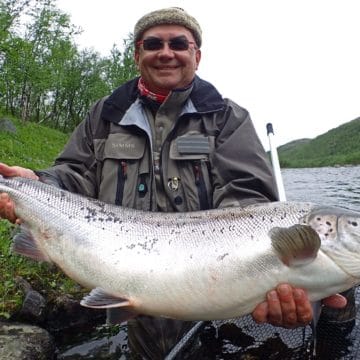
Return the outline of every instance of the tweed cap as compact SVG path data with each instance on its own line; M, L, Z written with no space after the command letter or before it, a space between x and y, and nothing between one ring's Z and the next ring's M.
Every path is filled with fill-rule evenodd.
M196 44L200 49L202 42L202 32L199 24L195 18L190 15L184 10L178 7L170 7L151 12L145 15L139 19L135 26L134 31L134 39L135 43L140 40L144 32L150 28L155 26L162 25L176 25L183 26L190 30L194 37Z

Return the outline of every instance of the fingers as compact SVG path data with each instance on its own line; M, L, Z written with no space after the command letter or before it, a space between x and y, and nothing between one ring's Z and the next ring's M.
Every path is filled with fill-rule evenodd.
M305 291L302 289L295 288L293 291L295 304L296 304L296 308L297 322L296 326L301 325L299 326L304 326L309 324L312 320L313 316L313 310L311 304Z
M22 177L36 180L40 179L33 171L29 169L17 166L10 166L4 163L0 163L0 174L6 177ZM8 220L14 223L20 223L20 221L17 217L15 213L15 209L13 201L10 198L7 193L0 193L0 217Z
M265 323L268 322L268 309L269 307L267 302L265 301L256 306L256 307L252 313L252 316L255 321L259 324Z
M3 163L0 163L0 174L7 177L15 177L15 176L19 177L30 178L28 179L38 180L38 177L32 170L25 168L17 166L9 166Z
M306 325L311 321L313 316L311 303L309 301L306 292L301 289L294 288L287 284L281 284L274 290L268 292L266 298L267 301L258 305L252 313L254 320L258 323L263 323L267 322L273 325L289 328Z
M333 308L338 309L344 308L347 304L347 298L339 294L336 294L322 300L322 304L329 307Z
M6 193L1 193L0 196L0 217L4 219L6 219L13 223L17 223L18 219L15 214L14 203Z

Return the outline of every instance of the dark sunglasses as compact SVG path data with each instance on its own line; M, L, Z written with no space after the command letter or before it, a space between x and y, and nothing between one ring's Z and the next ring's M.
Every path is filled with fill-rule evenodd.
M143 45L143 49L149 51L157 51L163 49L165 43L167 43L170 49L174 51L183 51L188 50L190 45L194 45L195 43L182 36L178 37L176 37L169 40L170 41L165 41L159 38L155 37L150 37L143 40L136 42L137 46Z

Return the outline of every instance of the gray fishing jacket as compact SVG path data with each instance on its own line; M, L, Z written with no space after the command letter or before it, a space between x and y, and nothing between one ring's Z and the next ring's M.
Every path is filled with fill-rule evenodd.
M65 189L111 203L144 210L175 211L188 211L238 205L243 206L250 203L277 200L272 172L269 166L267 156L257 136L248 112L230 100L224 99L212 85L196 76L193 85L185 90L173 91L161 106L139 96L136 78L117 88L111 95L98 101L89 112L85 120L77 127L63 151L56 160L54 166L39 173L49 182L53 182Z

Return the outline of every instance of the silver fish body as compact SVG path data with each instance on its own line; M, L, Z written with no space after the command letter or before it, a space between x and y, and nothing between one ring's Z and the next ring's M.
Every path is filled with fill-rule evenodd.
M188 320L209 320L233 318L250 313L256 305L265 299L266 292L284 282L306 289L311 300L315 301L330 295L347 289L360 283L360 213L338 208L318 207L312 203L290 202L254 205L243 208L231 208L185 213L163 213L147 212L115 206L67 192L40 182L17 178L10 179L0 178L0 192L7 192L15 203L16 215L22 219L22 232L15 238L13 247L16 252L36 259L54 262L70 277L85 287L93 289L82 301L82 305L97 308L121 307L130 312Z

